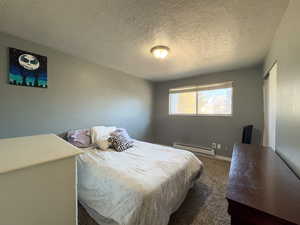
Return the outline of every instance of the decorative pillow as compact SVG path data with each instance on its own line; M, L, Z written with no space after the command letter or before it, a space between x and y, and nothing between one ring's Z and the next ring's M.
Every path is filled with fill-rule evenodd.
M86 148L91 146L91 137L90 130L88 129L79 129L77 130L72 130L67 132L67 141L77 147L82 148Z
M108 142L111 143L112 148L119 152L121 152L130 148L133 147L133 142L132 140L128 140L128 138L121 133L119 134L115 134L112 136L108 138Z
M113 132L118 128L114 127L96 126L91 129L91 136L92 142L93 144L97 144L99 148L103 150L107 150L110 148L111 144L111 143L108 142L108 138L109 138L111 133Z
M133 142L132 138L131 138L126 130L127 129L121 128L119 128L117 129L109 135L111 136L115 136L122 135L126 138L128 142Z

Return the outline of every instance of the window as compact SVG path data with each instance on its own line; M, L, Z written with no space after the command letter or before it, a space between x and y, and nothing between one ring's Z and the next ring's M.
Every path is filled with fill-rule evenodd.
M171 89L169 91L169 114L174 115L215 115L232 116L232 90L233 92L232 82L227 82L225 83L213 84L209 85L197 86L186 87Z
M170 108L171 106L170 110L171 114L196 114L197 109L196 108L197 103L196 102L197 96L196 92L185 92L181 93L174 93L170 94L170 103L171 101Z

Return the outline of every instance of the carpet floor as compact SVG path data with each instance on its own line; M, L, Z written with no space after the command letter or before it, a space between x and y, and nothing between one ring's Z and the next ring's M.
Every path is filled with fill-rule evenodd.
M171 216L170 220L169 225L230 225L230 218L227 212L227 200L225 199L230 163L225 161L217 160L204 157L199 157L204 165L204 170L200 178L195 185L188 194L184 202L178 210Z
M227 212L227 202L225 198L230 163L224 161L212 159L204 157L199 157L204 165L204 170L200 178L188 194L184 202L178 210L171 216L169 225L230 225L230 218ZM86 212L79 204L79 225L98 225Z

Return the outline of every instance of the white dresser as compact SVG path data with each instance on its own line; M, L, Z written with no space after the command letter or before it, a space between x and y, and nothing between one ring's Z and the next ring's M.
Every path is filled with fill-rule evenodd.
M76 155L81 154L82 151L53 134L48 135L42 135L26 137L4 139L0 139L0 225L77 225L77 190Z

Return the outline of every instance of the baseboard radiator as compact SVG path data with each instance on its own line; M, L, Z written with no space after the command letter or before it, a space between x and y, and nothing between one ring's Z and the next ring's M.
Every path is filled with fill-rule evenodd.
M195 153L199 153L208 155L215 156L215 151L214 149L200 146L186 144L180 143L175 143L177 142L173 143L173 147L179 149L187 150Z

